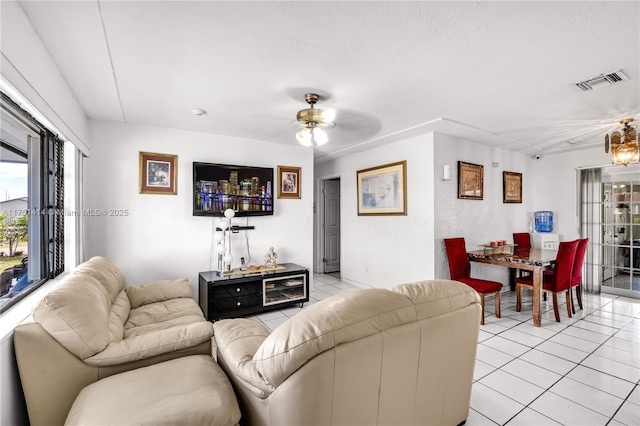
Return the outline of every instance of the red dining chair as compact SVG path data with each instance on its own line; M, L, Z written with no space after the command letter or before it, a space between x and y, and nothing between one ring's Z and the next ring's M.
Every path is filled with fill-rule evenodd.
M513 233L513 237L514 243L516 246L516 250L519 249L530 249L531 247L531 243L530 234L528 233Z
M566 293L567 312L569 317L572 317L572 303L570 293L575 258L578 245L578 240L567 242L560 242L555 261L555 265L551 274L543 274L542 292L547 293L551 293L553 299L555 319L560 323L560 319L557 295L560 293ZM533 276L516 278L516 311L521 311L521 288L527 288L533 291Z
M515 245L514 250L517 254L517 252L523 253L529 251L531 248L531 239L529 233L513 233L513 240ZM523 277L532 274L532 271L520 270L512 268L509 270L510 276L510 280L511 290L515 290L515 277Z
M444 239L444 242L447 254L451 279L466 284L474 289L480 294L482 307L482 313L481 324L484 324L484 303L486 295L495 295L495 316L500 319L500 293L502 288L502 284L498 282L470 277L470 262L468 257L464 238L451 238L449 239Z
M583 307L582 302L582 279L583 267L587 249L589 240L589 238L582 239L578 239L578 244L574 264L572 280L570 291L570 295L572 303L572 310L575 315L575 306L573 303L573 288L576 287L576 295L579 307L582 311Z

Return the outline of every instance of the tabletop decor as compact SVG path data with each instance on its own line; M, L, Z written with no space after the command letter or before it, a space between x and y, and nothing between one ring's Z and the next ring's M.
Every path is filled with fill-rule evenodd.
M278 256L274 249L274 247L270 247L266 255L265 256L265 262L264 266L267 268L275 268L277 265L277 258Z
M407 215L406 168L406 161L400 161L357 171L357 192L358 216L375 215Z
M470 199L483 200L483 180L484 170L482 165L480 165L458 161L458 199Z
M503 171L503 203L522 203L522 174L514 172Z
M301 167L279 166L278 167L278 198L297 199L301 199L301 193L300 189L301 181Z
M140 187L140 194L154 194L177 195L177 155L166 154L146 152L139 152L139 159Z

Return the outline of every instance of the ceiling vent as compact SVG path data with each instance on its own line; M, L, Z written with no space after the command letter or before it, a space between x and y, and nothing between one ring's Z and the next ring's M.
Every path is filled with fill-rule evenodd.
M576 83L574 84L583 91L587 91L604 87L624 80L628 80L630 78L621 70L619 70L614 72L602 74L587 80Z

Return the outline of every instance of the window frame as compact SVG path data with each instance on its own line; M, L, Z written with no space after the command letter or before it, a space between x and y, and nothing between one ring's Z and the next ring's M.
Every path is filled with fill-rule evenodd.
M39 122L4 93L0 91L0 105L2 109L39 136L38 141L29 136L27 157L28 171L28 210L29 220L28 237L29 281L32 281L25 290L17 294L0 307L0 313L4 313L34 292L48 280L64 272L64 141Z

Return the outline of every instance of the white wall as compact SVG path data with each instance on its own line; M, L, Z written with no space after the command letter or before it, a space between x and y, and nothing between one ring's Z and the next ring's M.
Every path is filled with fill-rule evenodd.
M577 169L581 167L607 166L611 165L611 155L604 152L603 145L595 148L544 156L539 160L535 160L533 169L536 179L533 197L535 201L534 210L550 210L554 212L554 233L558 233L561 241L574 239L579 237L579 219L577 207L578 193L578 174Z
M316 189L320 178L340 177L341 183L341 278L350 282L370 287L389 288L397 284L432 278L434 274L433 262L434 238L433 221L433 134L427 134L324 163L316 164ZM402 160L407 160L407 216L357 216L357 194L356 171Z
M532 172L531 158L525 155L476 143L442 134L435 134L435 141L435 260L435 277L448 279L450 276L443 238L464 237L468 250L479 249L478 245L494 240L505 240L512 242L512 232L528 232L529 219L533 214L535 203L533 197L533 189L537 184ZM458 199L458 161L482 165L484 169L484 189L483 200ZM503 203L503 171L523 173L523 203ZM472 275L480 278L496 280L505 284L508 283L508 269L501 267L472 263ZM445 164L450 166L452 180L442 181L442 168ZM498 163L495 168L493 162Z
M2 30L0 72L3 80L19 92L62 133L64 137L76 144L83 152L88 153L91 147L86 117L31 24L18 3L12 0L2 0L0 7L0 16Z
M275 177L278 165L297 166L302 168L301 199L275 199L274 216L250 217L248 224L256 227L248 232L253 264L262 264L266 253L271 245L277 250L279 263L291 262L312 268L312 255L313 151L295 144L279 144L158 127L97 121L91 121L90 126L95 146L85 164L84 209L128 209L128 216L85 216L85 260L96 255L108 256L122 270L130 285L140 285L154 280L183 277L190 279L196 300L198 272L210 270L210 258L212 225L217 224L217 218L194 217L192 213L192 165L193 161L267 167L273 167ZM178 195L139 194L139 151L178 154ZM244 236L242 232L235 235L232 244L235 267L240 266L240 256L246 256ZM233 225L245 225L247 218L234 218Z

